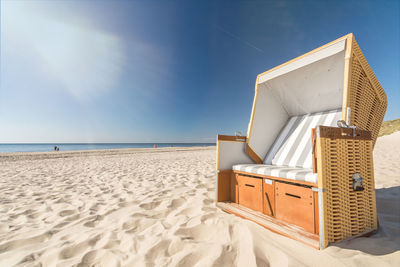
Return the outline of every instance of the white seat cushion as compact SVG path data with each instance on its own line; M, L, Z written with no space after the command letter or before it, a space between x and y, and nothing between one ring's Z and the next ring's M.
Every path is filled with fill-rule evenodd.
M290 179L298 181L304 181L313 183L317 183L317 174L313 173L312 169L293 167L282 166L259 164L239 164L232 167L233 170L245 172L251 174L255 174L266 175L270 176Z
M291 117L269 150L264 161L265 164L269 164L281 166L297 167L301 168L312 169L312 154L311 133L311 129L319 125L328 126L336 126L338 120L341 120L341 109L334 110L299 116Z

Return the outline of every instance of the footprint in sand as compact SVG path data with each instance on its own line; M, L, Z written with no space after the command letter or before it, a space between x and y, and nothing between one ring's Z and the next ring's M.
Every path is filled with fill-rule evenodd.
M76 212L73 210L64 210L60 212L59 211L59 216L63 217L74 214Z
M211 239L216 236L217 229L215 227L203 224L199 224L199 225L193 227L187 228L181 228L176 231L175 234L181 236L182 239L192 239L195 241L206 241Z
M211 199L204 199L203 202L204 205L209 205L214 203L215 201Z
M119 240L109 240L105 246L102 248L107 249L111 249L116 248L120 245L121 241Z
M0 254L8 251L23 247L28 245L32 245L48 241L52 236L55 232L56 231L47 231L49 232L29 238L23 239L14 240L7 242L2 245L0 245Z
M89 266L103 266L116 267L121 265L119 258L113 253L110 251L101 249L99 250L93 250L88 252L82 257L81 262L77 265L78 267Z
M226 265L227 262L235 262L235 261L237 254L237 253L231 245L224 245L222 249L221 253L218 258L214 261L213 265L212 265L213 267L222 266ZM261 266L259 265L257 264L257 266ZM268 264L267 266L269 266Z
M25 266L30 266L32 265L33 267L33 263L39 259L40 257L41 256L37 253L34 253L30 254L23 258L19 263L20 265Z
M81 214L73 214L73 215L66 217L64 221L68 222L72 222L78 220L81 216Z
M184 215L190 217L192 217L199 213L199 207L192 207L190 208L186 208L179 212L178 215Z
M94 204L88 209L91 211L98 211L103 208L101 207L106 204L99 202Z
M169 257L168 248L171 242L170 240L162 240L151 248L148 251L145 256L145 259L148 261L154 262L155 261L159 258L165 257Z
M207 253L195 252L194 253L190 253L185 256L180 260L176 266L180 267L193 266L197 263L203 258L207 257Z
M28 209L21 213L21 214L25 215L29 215L36 212L36 210L32 209Z
M178 208L183 205L186 201L186 199L182 197L181 198L177 198L172 200L170 205L169 208L177 209Z
M154 214L154 215L151 216L152 218L157 219L163 219L167 217L171 212L171 210L167 209L169 210L164 210Z
M200 209L205 212L210 212L218 210L214 207L204 207Z
M68 259L77 256L77 255L82 253L88 249L89 248L88 241L84 241L67 247L61 250L59 257L61 259Z
M202 218L200 219L202 223L209 224L218 219L218 215L215 213L208 213L206 214L200 217Z
M54 226L53 229L58 229L62 228L67 225L71 223L72 222L65 221L63 222L62 222Z
M136 228L137 226L137 224L138 220L130 220L128 221L124 223L123 222L122 229L125 230L131 230Z
M31 219L35 219L41 216L43 214L40 212L35 212L37 213L33 213L26 216Z
M117 205L120 207L126 207L136 205L140 203L139 201L123 201L125 202L121 202Z
M95 216L90 218L88 222L84 223L84 226L89 227L94 227L98 225L104 218L105 217L101 215L97 215Z
M146 210L150 210L155 208L159 206L161 202L157 201L156 202L152 202L146 203L139 205L139 207L144 209Z
M150 217L146 214L142 213L132 213L134 214L130 215L130 217L137 218L145 218Z
M124 223L122 226L123 229L127 231L125 232L129 234L139 233L151 227L155 224L156 224L158 220L154 219L147 219L143 218L143 219L130 220Z

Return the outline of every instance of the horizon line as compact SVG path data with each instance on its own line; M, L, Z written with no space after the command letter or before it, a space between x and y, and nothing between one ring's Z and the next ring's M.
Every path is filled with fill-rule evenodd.
M17 144L60 144L58 145L67 144L194 144L192 143L199 144L213 144L217 142L92 142L94 143L88 142L21 142L11 143L6 142L8 143L0 143L0 145Z

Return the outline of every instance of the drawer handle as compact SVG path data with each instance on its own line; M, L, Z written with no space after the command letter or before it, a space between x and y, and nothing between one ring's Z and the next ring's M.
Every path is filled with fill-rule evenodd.
M270 200L267 193L265 193L266 198L268 205L271 215L271 216L275 216L274 215L270 201Z
M301 196L300 196L288 193L285 193L285 195L296 198L299 198L300 200Z
M245 184L245 186L252 187L256 187L253 185L249 184Z

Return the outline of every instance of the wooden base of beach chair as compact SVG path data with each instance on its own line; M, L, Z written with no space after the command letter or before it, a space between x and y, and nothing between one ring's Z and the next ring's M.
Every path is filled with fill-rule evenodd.
M228 202L217 202L216 205L224 211L254 222L276 233L280 234L308 245L313 247L319 250L319 235L310 233L306 231L302 228L285 222L264 214L245 207L240 205L236 203Z
M217 206L225 211L253 221L261 225L270 230L292 238L319 249L319 234L318 198L312 188L317 185L307 182L301 182L277 177L273 177L262 175L251 175L238 171L227 171L218 172Z
M309 242L310 237L319 238L319 248L324 249L330 244L341 242L354 238L371 234L378 228L376 208L372 151L373 144L370 131L342 128L319 126L314 137L316 163L313 170L318 172L318 183L313 183L234 170L218 171L217 206L228 212L253 221L271 230L315 247L315 243ZM357 180L361 177L361 183Z

